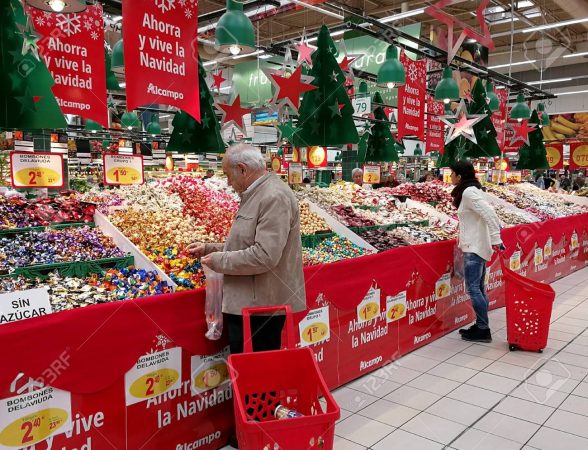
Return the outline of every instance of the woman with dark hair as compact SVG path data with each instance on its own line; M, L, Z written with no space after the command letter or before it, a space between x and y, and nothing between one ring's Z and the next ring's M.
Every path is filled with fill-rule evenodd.
M459 228L458 245L464 255L464 274L466 289L472 301L473 307L476 313L476 323L468 329L459 330L463 340L469 341L492 342L488 316L488 299L485 287L486 262L490 260L494 251L498 251L503 247L500 235L500 225L499 220L494 210L486 200L480 182L476 179L474 166L468 161L457 161L451 168L451 181L455 187L451 194L454 198L453 203L457 210L459 222Z

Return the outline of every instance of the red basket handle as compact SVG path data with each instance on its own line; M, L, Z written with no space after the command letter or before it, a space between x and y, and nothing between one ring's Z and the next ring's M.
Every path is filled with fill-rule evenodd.
M251 314L261 314L274 313L280 311L284 311L286 316L286 324L287 345L285 348L295 348L294 328L292 312L290 305L280 305L278 306L244 308L242 309L243 323L243 341L244 339L243 352L247 353L253 352L251 333L251 323L250 318Z

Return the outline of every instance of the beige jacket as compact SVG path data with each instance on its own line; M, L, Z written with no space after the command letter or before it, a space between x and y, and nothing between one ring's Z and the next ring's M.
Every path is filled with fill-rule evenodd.
M306 309L306 301L301 251L300 222L298 202L289 187L273 173L268 173L261 178L259 183L242 194L241 204L236 216L225 244L206 244L206 253L211 255L211 269L224 274L223 297L223 312L240 315L243 307L250 307L289 304L294 312Z

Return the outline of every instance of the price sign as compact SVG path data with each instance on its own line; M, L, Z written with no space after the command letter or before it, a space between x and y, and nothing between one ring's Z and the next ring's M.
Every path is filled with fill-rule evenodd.
M299 324L300 344L303 347L311 345L318 344L327 340L330 338L329 313L329 307L326 306L321 308L310 310L305 318L301 320Z
M569 166L570 170L580 169L588 167L588 145L581 143L571 143L570 146L570 155Z
M315 146L308 149L307 159L308 161L308 167L311 168L327 167L327 153L325 147Z
M125 375L125 393L127 406L158 396L170 390L177 388L181 385L181 347L175 347L169 349L145 355L139 358L135 364Z
M38 317L52 313L48 290L45 286L44 288L39 288L20 291L16 291L0 294L0 325L7 323L29 318Z
M12 186L16 188L64 188L63 158L62 154L48 153L18 152L11 152L10 157Z
M375 184L380 183L380 175L381 169L379 165L363 165L363 182L369 184Z
M451 184L451 174L452 172L450 168L443 168L443 182L449 184Z
M357 318L358 322L365 322L376 318L380 313L380 289L372 287L362 301L357 307Z
M104 177L104 184L109 185L123 185L144 184L144 168L142 155L129 155L105 154L103 157L104 169L103 167Z
M303 168L301 163L290 163L288 167L288 183L292 185L293 184L301 184L303 180Z
M271 163L271 167L273 172L278 173L278 174L282 172L282 162L280 158L278 157L273 157Z
M355 98L351 101L354 108L354 115L358 116L362 116L371 113L371 99L368 95L368 97Z
M228 346L219 353L211 355L195 355L191 357L191 381L192 379L191 389L193 394L200 394L221 385L230 383L230 378L227 365L227 361L230 351Z
M398 294L394 296L386 296L386 314L387 324L401 319L406 316L407 308L407 295L406 291L403 291Z
M451 273L446 273L436 282L435 291L436 299L439 300L449 296L451 293Z
M0 449L32 448L38 443L52 436L69 431L72 426L71 399L70 393L51 387L44 388L13 397L0 400Z

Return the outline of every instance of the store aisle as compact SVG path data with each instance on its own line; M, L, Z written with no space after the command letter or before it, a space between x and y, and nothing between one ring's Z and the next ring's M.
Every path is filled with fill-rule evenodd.
M491 312L490 317L494 341L489 344L471 344L462 340L456 331L400 359L396 362L335 391L334 395L342 409L342 417L336 428L335 450L446 449L470 450L499 449L588 449L588 282L588 267L553 284L557 294L553 312L549 343L543 353L509 352L506 340L506 320L504 308Z
M506 317L504 308L490 312L494 341L489 344L473 344L463 341L456 331L375 372L334 391L334 395L341 408L341 420L337 423L335 449L340 450L423 450L454 449L458 450L533 449L556 450L588 449L588 281L588 267L553 284L557 294L553 311L549 343L543 353L510 352L506 340Z

